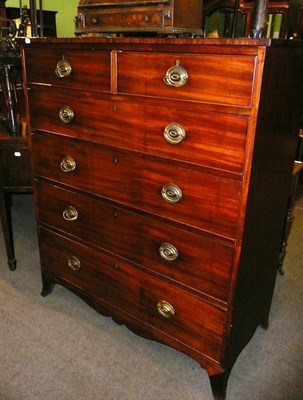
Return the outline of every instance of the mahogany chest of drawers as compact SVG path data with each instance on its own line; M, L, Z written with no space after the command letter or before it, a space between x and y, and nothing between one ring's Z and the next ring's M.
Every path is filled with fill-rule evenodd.
M202 0L99 0L80 0L78 6L78 14L75 34L81 34L107 32L152 32L164 34L176 34L185 33L202 35Z
M35 192L44 296L50 293L54 284L60 284L70 289L99 311L145 337L162 342L191 356L208 372L215 399L224 399L228 375L238 355L249 341L258 325L267 326L287 208L288 193L303 105L303 48L301 42L242 39L225 40L203 39L142 39L137 38L75 39L34 39L23 47L24 84L27 88L26 105L31 134L31 150L35 179Z

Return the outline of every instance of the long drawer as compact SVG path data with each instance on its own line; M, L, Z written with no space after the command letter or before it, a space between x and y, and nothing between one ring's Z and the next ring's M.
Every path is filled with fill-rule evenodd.
M53 186L41 181L36 182L36 197L38 208L38 219L40 223L54 228L62 233L74 236L78 239L94 245L131 261L181 284L223 301L227 303L230 281L234 250L233 246L221 243L154 220L116 207L110 206L95 198L79 194ZM51 203L47 200L51 198Z
M118 79L117 92L166 98L173 98L177 100L187 100L247 107L251 107L256 57L245 55L230 55L166 53L156 53L125 52L118 52L117 61Z
M170 26L172 21L171 18L168 19L164 16L169 12L163 8L158 10L156 6L154 9L139 8L131 12L127 9L115 8L117 9L111 8L109 12L107 9L82 13L81 20L83 25L82 29L88 30L97 31L101 28L102 32L107 30L112 31L115 29L119 31L127 30L130 26L135 27L132 29L151 29L155 31L166 25ZM166 21L170 24L165 24Z
M33 82L37 83L82 89L86 90L90 88L95 91L107 92L111 91L111 51L96 51L61 49L44 48L39 50L26 48L27 56L26 65L28 82ZM39 68L36 68L37 58L39 58ZM83 60L85 60L85 67L83 67Z
M241 183L194 171L190 171L170 165L151 161L128 153L120 152L104 146L87 143L74 139L62 137L57 135L36 133L33 137L33 157L35 174L103 197L113 201L151 213L219 235L235 238L240 203Z
M225 310L211 305L200 299L146 274L124 263L119 262L113 257L94 252L85 246L80 245L61 236L53 234L44 229L40 228L40 244L42 271L46 271L76 288L89 292L90 296L97 298L104 304L108 304L112 309L118 309L123 312L129 317L140 320L147 332L151 331L154 337L163 340L163 336L168 336L197 351L217 361L221 358L225 317Z
M47 87L43 88L32 85L29 96L32 129L39 129L47 131L63 133L67 135L119 147L136 150L159 156L189 163L203 165L213 168L226 170L237 173L242 173L245 154L246 139L248 124L248 118L239 116L201 112L175 107L171 107L166 104L157 106L151 105L147 102L130 102L125 99L112 99L85 91L79 91ZM64 120L64 109L66 111Z

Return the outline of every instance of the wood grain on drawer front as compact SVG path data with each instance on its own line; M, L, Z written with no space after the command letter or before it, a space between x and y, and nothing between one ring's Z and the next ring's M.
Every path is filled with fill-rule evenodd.
M114 25L118 31L121 26L124 30L127 26L131 26L135 29L136 28L160 27L164 26L165 19L164 18L164 10L150 10L148 9L130 12L127 8L125 11L120 9L115 10L90 13L83 14L83 23L85 27L91 27L94 29L98 29L100 26L104 31L108 26L112 31ZM169 21L171 22L171 18Z
M84 143L74 139L45 134L33 134L33 157L35 174L99 195L114 201L192 226L227 237L234 238L236 233L241 190L241 183L194 171L190 171L170 165L150 161L92 143ZM165 187L170 194L171 184L176 185L182 192L182 198L175 204L166 201L161 193ZM60 167L61 162L67 155L72 157L75 161L77 166L75 170L70 173L63 172Z
M63 232L76 237L81 240L92 244L170 278L203 293L227 302L229 289L234 250L232 246L226 245L154 220L146 217L129 212L119 208L110 206L95 198L82 195L50 185L41 181L37 181L36 188L36 196L38 207L38 218L40 223L45 224ZM177 258L170 261L160 256L160 248L164 243L173 245L177 252ZM78 219L69 221L63 218L63 213L67 206L72 206L78 213Z
M140 103L123 100L107 99L95 93L54 88L44 88L32 86L29 95L32 129L41 129L46 131L63 133L71 136L119 147L141 151L167 158L194 164L204 165L213 168L222 169L238 173L243 171L248 121L247 117L194 111L188 109L164 106L166 105L152 106L146 102ZM172 144L165 140L164 133L165 129L170 131L175 124L184 129L185 137L180 143ZM59 118L59 110L66 105L74 111L74 118L69 124L63 123Z
M44 49L38 49L25 48L26 58L27 80L31 82L83 89L90 89L95 91L110 92L111 88L111 53L108 51L64 50L46 48ZM71 67L71 74L67 77L58 77L55 71L58 62L63 59L68 61ZM39 59L39 67L36 66Z
M177 99L198 101L248 107L250 107L253 88L253 81L256 57L243 55L185 54L142 53L118 52L118 82L117 89L118 93L125 93ZM172 87L165 84L163 79L168 69L177 63L185 69L188 75L188 81L181 87Z
M209 304L200 299L137 270L129 265L123 264L113 258L100 253L94 252L85 247L40 228L40 244L42 269L62 279L75 287L88 292L92 296L99 298L102 302L122 311L128 316L138 319L144 324L148 332L149 328L159 340L163 339L161 332L213 359L219 361L221 354L222 348L225 311ZM158 304L162 301L168 302L174 308L174 316L170 318L162 317L158 311ZM80 262L80 270L74 272L68 265L68 260L71 256L76 257Z

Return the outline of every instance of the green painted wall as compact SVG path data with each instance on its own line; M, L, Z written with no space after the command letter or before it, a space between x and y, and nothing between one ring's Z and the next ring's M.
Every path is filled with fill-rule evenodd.
M77 5L79 4L79 0L43 0L43 9L48 10L57 11L56 17L57 31L57 37L74 37L75 26L74 19L77 14ZM19 7L19 0L6 0L6 7ZM22 0L22 5L26 5L29 6L29 0ZM39 1L37 1L37 9L38 7Z

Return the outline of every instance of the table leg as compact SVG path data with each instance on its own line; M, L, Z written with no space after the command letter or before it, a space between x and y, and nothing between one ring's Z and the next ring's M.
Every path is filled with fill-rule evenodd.
M9 270L15 271L17 262L15 258L14 244L13 235L12 223L11 212L11 195L1 190L0 191L0 216L2 227L3 233L6 249L8 260Z

